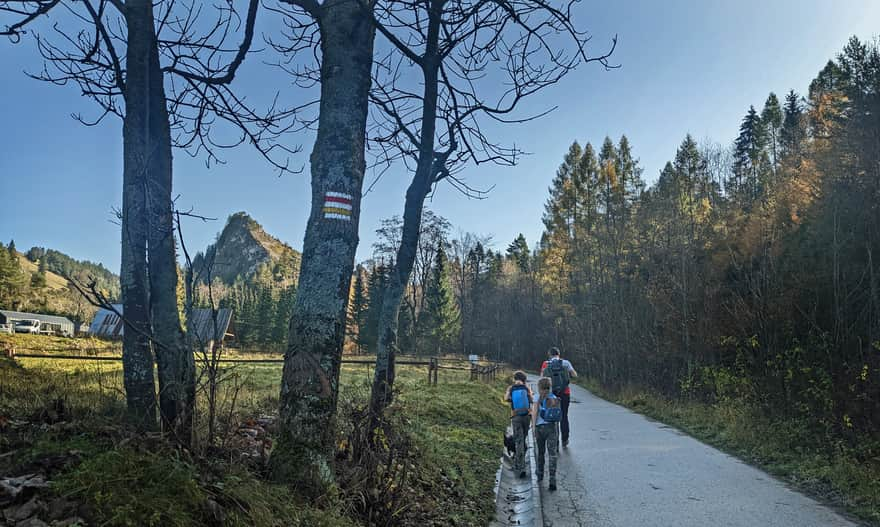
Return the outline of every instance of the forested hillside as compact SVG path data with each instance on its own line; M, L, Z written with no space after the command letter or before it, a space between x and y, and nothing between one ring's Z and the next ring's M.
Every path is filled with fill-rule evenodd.
M437 247L435 271L410 285L409 309L402 309L401 334L417 338L404 345L428 354L445 349L484 354L534 369L550 345L557 345L584 371L610 390L636 385L669 397L708 402L740 399L764 414L799 423L801 433L832 445L848 445L861 461L877 455L880 429L880 265L880 108L880 51L877 44L853 39L820 71L804 93L770 94L763 103L746 109L734 146L699 143L687 133L653 185L646 187L635 147L626 139L570 144L552 182L544 216L544 234L533 251L520 236L503 252L488 250L477 235L448 238L448 227L426 248ZM379 250L373 264L356 278L350 334L359 347L371 348L370 308L381 289L386 252ZM442 307L448 286L455 305Z
M87 302L71 283L72 280L83 287L92 283L111 300L119 296L119 278L101 265L88 261L80 261L56 250L39 247L33 247L23 254L17 251L13 240L6 247L0 242L0 308L66 316L76 322L89 322L97 309Z

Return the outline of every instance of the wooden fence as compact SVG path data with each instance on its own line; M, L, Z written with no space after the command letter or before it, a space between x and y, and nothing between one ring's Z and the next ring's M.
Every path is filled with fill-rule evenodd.
M439 370L453 370L470 372L470 380L494 380L498 372L502 370L504 365L498 362L490 362L486 364L471 363L462 359L454 359L435 357L431 357L427 360L396 360L397 365L427 367L427 379L429 384L436 385L439 377ZM13 348L7 348L6 353L9 358L16 359L58 360L119 362L123 357L116 355L79 355L35 353L16 353ZM220 358L215 362L227 364L283 364L284 358ZM352 359L342 358L341 364L373 366L376 361L367 359Z
M480 380L487 381L496 379L499 371L503 371L505 364L497 361L485 361L471 362L463 358L449 357L430 357L425 360L418 357L411 357L402 356L396 361L396 365L422 367L427 368L427 379L429 384L436 385L439 377L439 369L468 372L472 381ZM7 347L4 351L7 356L13 359L17 358L36 359L97 361L118 362L123 358L119 355L75 354L70 354L68 349L49 350L45 349L19 348L18 352L12 347ZM216 359L216 363L233 364L283 364L284 358L221 358ZM343 358L340 364L375 366L375 359ZM45 353L55 351L59 353Z

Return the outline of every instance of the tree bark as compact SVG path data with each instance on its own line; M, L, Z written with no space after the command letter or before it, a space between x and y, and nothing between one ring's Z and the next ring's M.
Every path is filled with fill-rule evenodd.
M164 87L155 32L152 3L148 0L132 0L126 3L126 13L129 41L126 100L135 103L137 112L142 116L138 123L137 140L131 143L132 155L140 159L145 197L145 215L143 219L147 233L150 304L153 340L158 369L160 414L163 428L178 441L186 445L191 443L193 409L195 396L195 371L193 355L187 345L180 318L177 300L178 279L173 218L172 187L172 162L171 139ZM127 107L127 116L133 108Z
M317 138L310 159L312 179L312 204L304 241L299 287L293 310L283 372L280 399L280 433L272 458L272 476L277 480L288 482L315 496L322 494L334 485L333 461L335 446L335 420L340 365L345 329L346 311L357 245L361 193L365 169L364 147L375 30L359 1L329 0L320 6L318 16L321 38L321 105Z
M423 67L424 85L419 152L419 156L415 174L406 194L401 243L398 249L389 286L383 296L383 301L379 322L379 337L373 386L371 392L371 412L374 429L381 412L392 402L398 330L399 307L413 268L417 250L424 202L433 182L435 174L435 153L434 149L437 114L438 84L440 60L438 53L440 13L432 9L428 29L427 41Z
M126 58L128 70L125 94L126 109L123 130L124 141L121 278L121 291L124 315L126 322L123 338L123 371L128 409L132 419L140 428L151 429L156 428L156 398L151 341L150 306L147 276L146 176L148 169L146 160L149 150L147 132L150 120L150 110L145 95L146 78L150 44L153 39L152 25L147 24L131 11L126 15L129 35Z

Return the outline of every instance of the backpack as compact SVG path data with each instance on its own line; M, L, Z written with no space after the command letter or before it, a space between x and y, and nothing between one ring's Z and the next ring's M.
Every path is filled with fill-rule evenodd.
M554 396L553 397L547 396L543 401L540 407L540 416L546 423L555 423L561 421L562 415L562 409L560 399Z
M562 359L557 358L549 360L545 375L551 378L552 392L556 395L561 395L569 385L570 379L569 371L565 366Z
M529 414L530 406L530 401L528 389L525 385L513 385L510 394L511 407L515 415L521 416Z

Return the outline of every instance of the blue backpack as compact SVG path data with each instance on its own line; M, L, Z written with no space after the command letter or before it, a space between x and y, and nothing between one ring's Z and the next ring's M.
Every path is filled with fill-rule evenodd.
M511 389L510 396L511 407L515 414L519 416L528 415L530 407L530 400L528 391L526 385L513 385Z
M540 408L540 416L546 423L555 423L561 421L562 414L562 410L559 398L556 397L549 393L548 395L542 402Z

